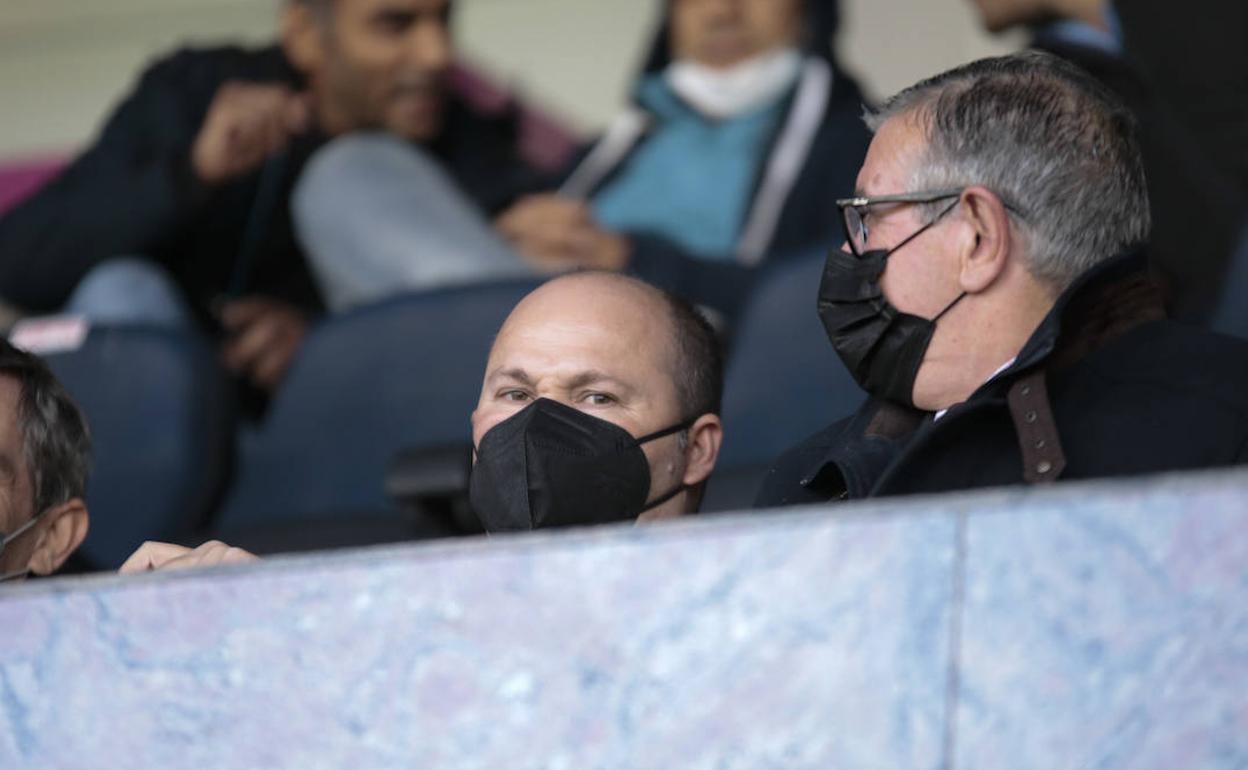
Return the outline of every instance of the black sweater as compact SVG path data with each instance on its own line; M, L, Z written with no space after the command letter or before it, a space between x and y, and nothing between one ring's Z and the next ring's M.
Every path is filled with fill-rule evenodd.
M211 190L198 182L191 169L190 150L218 88L228 81L276 83L301 88L302 80L276 46L257 50L228 47L180 51L152 65L108 120L98 140L52 183L0 220L0 297L30 312L49 312L61 307L80 279L94 266L114 256L143 256L164 265L205 321L212 302L222 295L260 294L285 300L311 313L320 311L324 304L291 229L289 194L305 162L325 138L314 132L293 139L286 151L269 159L259 170ZM518 159L512 116L481 117L451 98L443 136L427 148L487 213L493 214L536 181L533 173Z

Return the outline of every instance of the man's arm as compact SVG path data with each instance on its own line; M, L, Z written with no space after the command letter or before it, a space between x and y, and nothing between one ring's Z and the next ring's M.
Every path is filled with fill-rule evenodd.
M64 302L80 278L93 266L108 257L144 254L180 224L207 192L190 173L189 151L199 117L187 102L191 95L179 93L178 81L188 68L187 55L177 55L152 67L109 119L98 140L52 183L0 220L0 297L33 311L53 310Z
M605 230L595 221L591 207L583 201L552 194L531 196L520 201L496 219L497 230L538 270L557 272L575 269L626 271L700 305L707 305L726 315L732 315L744 299L752 283L755 270L730 260L706 260L688 253L666 238L642 233L616 233Z
M304 129L309 119L306 101L280 85L222 82L210 53L179 53L147 70L134 91L109 119L98 141L47 187L0 221L0 297L27 309L45 312L61 305L84 274L101 261L118 256L151 255L177 234L211 197L213 188L250 171L283 147L291 133Z

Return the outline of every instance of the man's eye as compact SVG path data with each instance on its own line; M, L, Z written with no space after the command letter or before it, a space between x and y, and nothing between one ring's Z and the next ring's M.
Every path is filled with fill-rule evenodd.
M389 12L381 14L374 19L374 24L378 30L388 34L400 34L406 31L415 21L415 17L412 13L398 12Z
M608 393L588 393L584 400L588 403L594 406L606 406L616 403L616 399Z
M528 395L525 391L519 390L509 390L502 393L501 396L504 400L512 402L522 402L528 400Z

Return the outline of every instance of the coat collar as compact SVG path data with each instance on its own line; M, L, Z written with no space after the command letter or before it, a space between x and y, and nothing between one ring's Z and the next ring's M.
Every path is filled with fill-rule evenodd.
M967 404L1003 392L1003 388L1030 370L1064 368L1138 324L1164 317L1160 293L1148 274L1147 261L1142 251L1131 251L1094 266L1073 282L1062 294L1017 355L1013 363L978 389L968 400ZM825 484L833 470L838 471L851 496L865 494L870 484L855 484L856 478L879 478L919 428L930 422L932 415L873 398L829 441L826 451L801 475L802 486Z

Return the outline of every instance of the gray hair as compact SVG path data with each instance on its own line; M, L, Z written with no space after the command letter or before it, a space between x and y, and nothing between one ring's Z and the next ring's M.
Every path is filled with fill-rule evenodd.
M1055 56L1036 51L980 60L929 78L893 96L880 109L864 116L873 132L888 119L903 115L917 117L928 141L911 183L919 190L979 185L987 186L1003 200L1027 246L1029 272L1061 290L1093 265L1146 242L1151 225L1145 178L1132 114L1112 93L1082 70Z
M0 375L11 377L21 386L17 415L23 441L23 451L30 474L36 515L52 507L85 495L90 461L91 443L85 418L44 362L30 353L18 349L0 338Z

